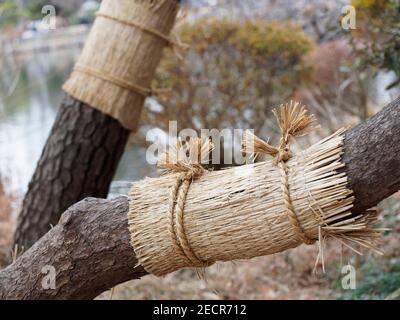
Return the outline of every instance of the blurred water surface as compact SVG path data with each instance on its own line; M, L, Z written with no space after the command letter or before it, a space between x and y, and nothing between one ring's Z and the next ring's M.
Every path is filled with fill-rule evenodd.
M0 69L0 175L7 178L8 189L12 191L25 192L51 128L59 106L63 97L62 85L70 73L74 63L82 49L78 46L69 48L55 51L34 53L21 59L17 59L13 56L2 57L2 61ZM140 179L146 174L148 167L145 160L145 150L128 146L121 161L115 177L119 182L114 184L111 193L126 193L128 183L120 183L121 180L128 181Z

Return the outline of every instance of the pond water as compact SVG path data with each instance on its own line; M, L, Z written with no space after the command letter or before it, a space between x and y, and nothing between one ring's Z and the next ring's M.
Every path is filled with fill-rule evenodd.
M79 56L81 48L75 47L57 51L37 53L29 56L18 62L12 57L3 58L0 69L0 176L7 181L9 191L25 192L51 128L59 106L63 96L62 85L70 73L75 61ZM145 161L145 150L136 147L128 146L117 170L111 192L116 193L126 193L128 184L123 181L131 181L140 179L150 171L150 167Z

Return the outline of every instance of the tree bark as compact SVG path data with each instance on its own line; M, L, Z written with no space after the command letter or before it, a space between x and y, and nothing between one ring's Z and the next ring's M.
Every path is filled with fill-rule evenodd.
M128 202L127 197L120 197L111 200L87 198L69 208L62 216L58 224L53 228L12 264L0 272L0 299L8 298L13 299L90 299L119 283L142 276L146 273L140 266L135 268L137 261L129 242L129 233L127 229L127 218ZM42 282L45 277L46 266L51 266L55 268L56 274L55 290L51 289L46 290L42 288Z
M345 170L349 180L349 188L354 191L355 197L353 212L359 213L374 206L379 202L400 189L400 96L392 102L374 116L347 132L344 143L344 151L343 160L346 165Z
M129 234L127 222L128 197L119 197L111 200L86 199L73 206L64 213L58 225L52 229L32 247L7 268L0 272L0 299L42 299L46 298L67 299L91 299L105 290L125 281L138 278L146 274L142 267L136 265L137 261L129 242ZM353 214L361 213L369 207L373 206L400 189L400 97L370 119L350 130L346 133L343 158L346 165L344 169L349 179L349 183L354 192L356 200ZM56 290L44 290L41 285L44 275L40 272L45 265L55 266L56 272Z
M39 161L35 172L29 184L28 191L24 199L17 226L15 237L15 243L22 247L28 248L50 229L52 225L57 224L61 214L71 205L88 196L103 198L107 196L109 187L126 144L130 132L123 128L117 120L67 95L62 103L54 124Z

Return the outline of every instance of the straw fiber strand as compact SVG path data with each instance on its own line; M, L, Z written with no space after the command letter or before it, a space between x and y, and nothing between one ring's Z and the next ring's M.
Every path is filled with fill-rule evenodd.
M103 0L98 14L77 64L70 77L64 85L63 89L73 97L117 119L123 127L132 130L136 129L142 105L145 97L151 94L151 82L162 54L163 49L168 43L165 39L172 29L179 6L176 0L145 1L141 0ZM164 36L158 36L154 32Z

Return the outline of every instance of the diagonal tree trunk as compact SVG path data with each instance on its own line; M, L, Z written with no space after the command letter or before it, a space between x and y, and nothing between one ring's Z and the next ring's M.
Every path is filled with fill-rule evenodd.
M114 286L130 279L136 279L146 274L145 270L140 266L136 266L137 261L129 242L130 237L127 223L128 197L119 197L111 200L88 198L69 208L63 215L59 223L11 265L0 272L0 299L89 299ZM346 165L345 170L356 199L353 213L357 215L400 189L400 97L370 119L347 132L345 139L344 160ZM53 266L57 272L55 290L44 290L41 285L44 275L41 269L47 265Z
M351 130L347 132L344 143L344 151L343 160L346 165L344 169L348 174L349 182L349 188L353 190L356 196L353 211L357 213L363 211L376 205L379 201L400 190L400 96L375 115Z

